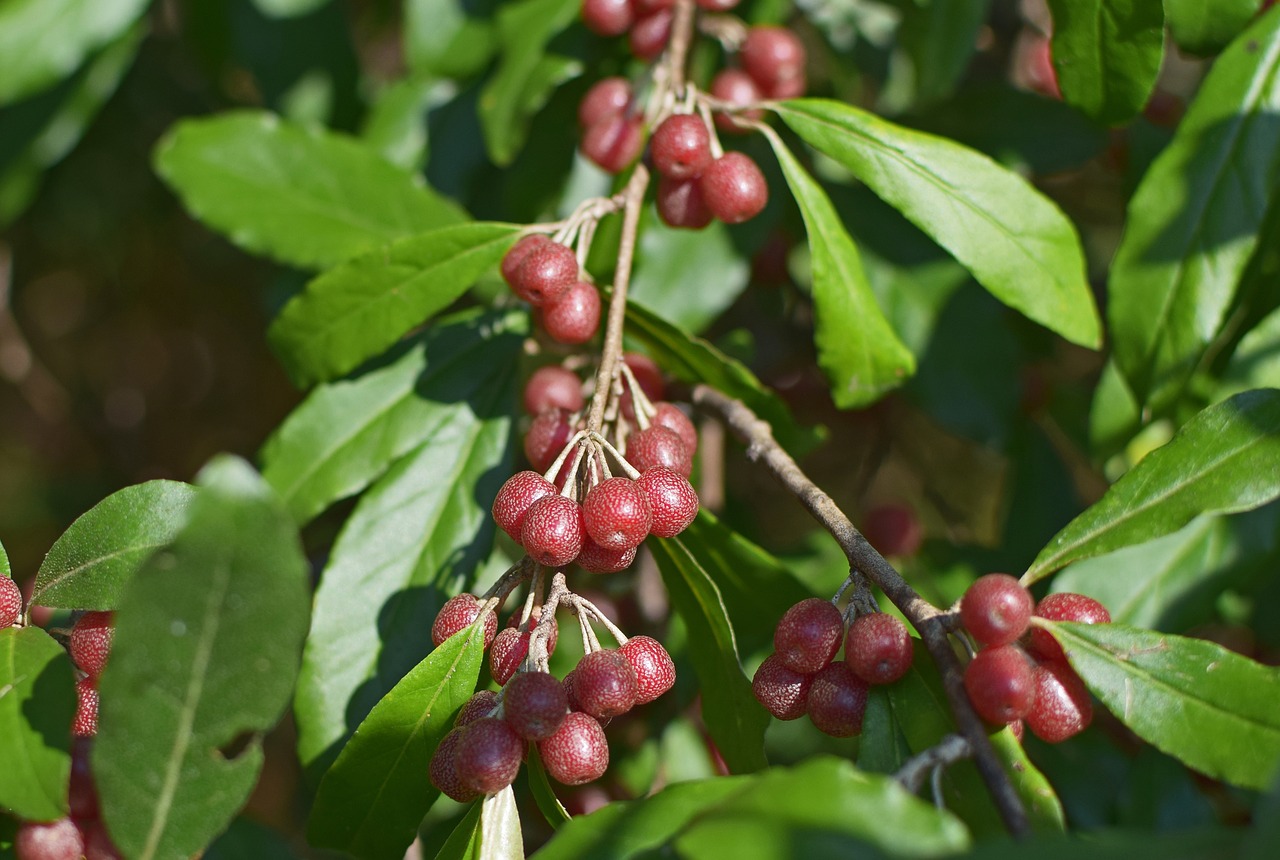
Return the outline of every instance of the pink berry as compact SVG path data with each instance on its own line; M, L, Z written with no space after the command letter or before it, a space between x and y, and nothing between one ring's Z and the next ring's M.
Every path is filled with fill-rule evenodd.
M960 609L961 623L977 641L985 645L1003 645L1015 641L1026 631L1033 608L1033 601L1029 592L1019 584L1017 579L1007 574L993 573L982 576L972 583L962 598Z
M567 696L561 682L546 672L534 671L519 673L504 686L503 702L505 719L516 733L527 740L539 741L550 736L559 728L569 710Z
M429 778L437 790L458 803L467 803L479 797L479 792L463 783L457 769L457 749L464 730L460 728L454 728L441 741L432 757L429 767Z
M591 87L580 102L578 110L578 121L583 128L589 127L606 115L624 113L629 106L633 97L633 90L627 79L615 76L602 79Z
M1057 593L1048 595L1037 604L1034 615L1053 621L1064 621L1088 624L1103 624L1110 623L1111 619L1109 612L1100 602L1084 595L1073 593ZM1057 641L1047 631L1033 627L1030 632L1030 648L1036 654L1048 660L1065 660L1065 655Z
M696 518L699 507L698 495L686 477L677 472L662 466L656 466L646 470L635 483L644 492L650 508L652 518L650 533L659 538L673 537L684 531Z
M556 490L553 484L537 472L526 470L511 476L504 484L495 498L491 512L496 524L505 532L515 540L519 540L525 515L532 504L542 497L555 494Z
M775 652L782 663L792 670L804 674L814 674L831 662L839 648L845 631L842 613L829 601L818 598L809 598L798 603L787 610L775 630L774 639Z
M581 12L584 25L593 32L599 35L609 37L618 36L630 29L634 21L634 14L630 0L583 0Z
M114 613L105 611L85 612L76 622L71 631L69 649L72 660L89 676L96 678L100 675L107 662L114 633Z
M574 372L558 365L545 365L534 371L525 386L523 401L526 412L531 415L537 415L551 409L562 409L570 413L578 411L583 408L584 400L581 381Z
M589 715L579 712L571 712L564 719L557 730L549 737L538 742L538 752L549 775L558 782L567 785L577 785L593 781L603 775L608 766L609 758L608 747L604 732L599 723Z
M490 672L495 682L504 686L515 674L527 654L530 642L530 634L511 628L507 628L498 632L489 653Z
M672 688L676 679L675 666L666 649L655 639L643 635L630 638L619 650L630 664L637 678L637 705L651 702Z
M526 457L535 470L542 472L549 468L568 442L572 434L568 413L561 410L549 410L535 417L525 437L524 446Z
M739 54L744 69L757 84L765 95L771 98L788 98L801 95L805 87L805 75L806 53L802 43L790 30L782 27L764 26L750 28Z
M675 0L633 0L637 15L642 17L664 9L669 9L673 8L675 4Z
M483 717L490 716L497 705L497 692L489 690L482 690L477 692L465 703L455 719L454 728L460 728Z
M646 354L630 352L623 355L623 360L644 393L652 401L662 400L665 392L665 383L661 369L655 361Z
M865 514L862 533L877 551L886 556L908 557L916 554L920 547L923 539L923 529L919 519L911 508L895 504L886 504L872 509Z
M99 695L96 684L96 679L92 677L86 677L77 682L76 686L77 696L77 707L72 726L73 737L84 738L92 737L96 735L98 723Z
M585 535L582 507L565 496L553 495L538 499L527 511L521 533L521 544L529 555L541 565L556 568L562 567L573 561L581 550Z
M912 640L903 622L895 616L882 613L875 613L857 617L850 626L845 639L845 660L856 674L869 684L888 684L899 680L911 666L913 655Z
M740 0L697 0L697 6L700 8L710 12L726 12L734 8L739 5Z
M860 733L867 702L868 686L849 669L848 665L842 662L836 662L828 665L815 675L807 698L807 710L810 720L820 731L835 737L850 737Z
M563 244L548 241L532 248L521 262L516 271L516 289L521 298L538 307L557 301L579 278L580 270L575 252Z
M759 87L747 73L739 69L725 69L717 74L712 80L710 94L717 99L735 106L745 107L759 103L763 97ZM749 130L746 126L739 124L730 114L716 113L715 120L717 127L723 131L743 133ZM746 121L760 121L763 117L763 110L756 108L749 108L734 114Z
M24 822L18 827L14 842L14 847L17 860L80 860L84 852L84 843L82 835L75 823L69 818L63 818L50 823Z
M651 60L657 57L665 48L670 37L673 18L672 9L663 9L637 20L630 30L629 37L629 45L632 53L638 58L644 60Z
M550 242L549 237L541 234L532 234L523 237L515 243L505 255L501 263L501 273L508 286L519 296L522 292L519 283L518 274L519 266L532 250Z
M72 740L71 757L71 766L68 793L70 815L76 820L93 819L99 817L99 800L91 769L90 758L94 739L87 737L77 737Z
M613 717L629 711L637 701L637 681L635 672L630 663L617 649L605 649L585 655L574 670L573 694L582 711L594 717L601 718Z
M654 166L662 175L675 179L691 179L699 176L712 160L709 131L700 116L693 114L676 114L666 118L655 130L650 142L650 152Z
M587 572L599 574L614 573L627 569L633 564L637 553L637 546L623 549L608 549L600 546L588 536L584 541L583 547L575 561L577 565Z
M583 502L583 522L588 535L601 547L620 550L636 547L647 537L651 523L651 514L644 491L631 479L624 477L614 477L601 482L590 489Z
M635 432L627 440L625 455L628 460L638 471L643 472L655 467L665 467L688 478L692 471L692 455L676 433L663 426L651 425L649 428Z
M599 327L602 306L599 293L595 286L587 282L579 281L572 285L561 298L543 308L540 322L550 338L562 344L577 345L585 343L594 337Z
M449 599L440 610L433 624L432 633L433 643L438 646L457 633L467 628L479 618L481 610L481 603L477 597L468 593L461 593ZM497 619L495 613L489 612L484 622L484 644L486 648L492 643L497 630Z
M767 658L755 673L752 684L753 695L777 719L786 721L797 719L805 715L807 708L807 698L814 676L795 672L785 666L776 654Z
M748 156L739 152L729 152L708 166L699 180L705 201L709 209L716 217L728 224L737 224L752 218L763 210L768 200L767 182L756 163Z
M651 418L651 423L666 427L676 433L689 451L691 455L697 452L698 440L697 431L693 423L685 413L673 404L666 402L653 403L655 411Z
M707 227L714 218L704 199L701 186L697 179L678 180L663 176L659 180L655 194L655 202L658 215L665 225L675 228L697 230Z
M982 649L965 669L964 685L975 710L983 719L991 723L1004 724L1026 717L1035 702L1036 686L1032 665L1021 649L1013 645L1003 645Z
M457 774L462 784L481 794L495 794L511 784L518 772L524 753L524 743L506 721L493 717L483 717L462 728L455 755Z
M1047 660L1035 668L1035 701L1026 717L1026 724L1037 737L1049 743L1058 743L1079 733L1090 725L1093 714L1092 705L1087 688L1077 674L1065 663Z
M586 157L608 173L620 173L640 156L644 142L642 122L640 118L618 113L606 115L588 127L582 139L581 150Z
M0 573L0 629L7 628L15 624L21 614L23 602L22 591L15 581Z

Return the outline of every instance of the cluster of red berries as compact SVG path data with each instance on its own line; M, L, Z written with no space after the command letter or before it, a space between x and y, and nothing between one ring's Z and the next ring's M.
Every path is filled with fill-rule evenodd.
M779 622L774 635L775 652L763 662L753 677L753 692L757 700L778 720L795 720L807 714L815 727L834 737L851 737L861 732L869 685L894 683L910 669L913 652L911 637L902 621L895 616L877 612L857 616L846 630L844 615L831 601L811 597L790 608ZM835 660L843 642L844 661Z
M1020 735L1023 720L1036 736L1050 743L1061 742L1084 730L1091 722L1093 712L1089 694L1082 680L1071 668L1060 646L1047 631L1029 626L1032 615L1055 621L1070 621L1090 624L1111 622L1108 610L1094 599L1075 593L1050 594L1034 606L1030 593L1011 575L995 573L978 578L968 589L960 602L960 622L981 647L965 670L964 683L975 710L987 722L1011 724Z
M540 233L522 237L505 255L501 264L501 274L514 293L535 307L537 321L552 339L563 344L576 345L589 341L598 330L601 312L601 301L597 288L582 278L577 257L572 249Z

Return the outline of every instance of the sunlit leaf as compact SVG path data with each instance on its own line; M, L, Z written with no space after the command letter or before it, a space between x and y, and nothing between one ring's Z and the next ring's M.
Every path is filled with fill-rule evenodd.
M1099 122L1116 124L1130 119L1144 107L1154 87L1163 56L1164 18L1162 4L1148 0L1048 0L1053 19L1052 56L1058 82L1065 100Z
M67 783L70 771L70 728L76 709L75 678L71 663L63 647L38 627L0 628L0 762L0 807L28 820L49 821L63 817L67 811ZM8 563L0 547L0 575L8 576Z

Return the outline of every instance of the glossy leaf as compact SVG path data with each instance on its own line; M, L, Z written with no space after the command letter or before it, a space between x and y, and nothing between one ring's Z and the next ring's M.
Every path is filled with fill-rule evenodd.
M524 860L523 841L518 811L512 787L508 786L496 794L485 797L481 802L481 808L477 860Z
M1114 125L1130 119L1144 107L1154 87L1163 56L1164 16L1161 3L1147 0L1048 0L1053 19L1052 55L1053 63L1064 99L1098 122Z
M1232 856L1241 839L1240 829L1223 827L1201 830L1179 827L1173 832L1163 833L1137 828L1122 830L1090 829L1071 834L1036 834L1026 839L1015 841L1008 838L985 842L976 846L973 851L965 856L967 860L1022 860L1030 855L1041 860L1077 860L1083 856L1094 860L1131 860L1135 857L1169 858L1179 860L1220 860Z
M457 411L469 409L467 403L495 386L505 386L527 327L527 316L519 312L483 314L466 313L435 324L382 365L353 378L320 385L282 423L263 448L263 474L298 521L304 524L335 501L362 491L396 461L455 419Z
M1182 50L1199 55L1210 55L1218 52L1246 28L1263 4L1263 0L1216 0L1211 4L1198 0L1163 0L1164 12L1171 37Z
M903 382L915 371L915 358L888 325L869 285L857 250L824 191L801 166L777 135L768 136L804 220L811 254L817 359L827 376L836 406L847 409L869 405Z
M764 732L769 722L769 715L755 699L740 663L736 641L723 598L715 582L680 538L650 540L649 545L660 570L674 609L685 621L690 641L690 657L697 675L702 699L702 715L708 731L733 773L758 770L766 766L763 750Z
M155 168L194 216L247 251L267 255L280 262L305 269L326 268L395 240L462 221L466 214L411 174L396 167L360 143L339 134L295 125L268 113L243 111L181 121L160 141L155 152Z
M1263 319L1241 339L1222 374L1221 387L1217 395L1221 397L1241 391L1257 388L1280 388L1280 310L1276 310Z
M497 35L493 17L497 2L490 0L409 0L404 5L404 40L405 54L413 70L450 78L466 77L481 71L493 56L497 47Z
M0 5L0 104L10 103L28 96L71 74L93 52L119 37L142 15L148 4L147 0L10 0Z
M53 545L40 567L30 602L37 605L75 609L109 610L116 608L129 581L155 551L171 542L184 524L196 491L189 485L175 481L155 480L125 488L107 497L75 521Z
M1274 466L1280 459L1280 391L1270 389L1245 392L1204 410L1186 424L1168 444L1147 455L1107 491L1103 498L1079 515L1048 543L1023 577L1024 585L1034 583L1069 563L1173 533L1201 514L1237 512L1255 508L1280 495L1280 474Z
M274 18L289 18L309 14L329 2L331 0L253 0L253 5L266 16Z
M67 783L70 771L70 729L76 710L75 678L71 663L63 647L38 627L0 629L0 762L0 808L27 820L48 821L63 817L67 811ZM8 576L8 563L0 547L0 574Z
M285 306L268 331L272 343L294 380L304 385L340 377L394 344L401 336L449 306L500 260L516 238L519 226L493 223L471 223L435 229L342 264L315 279Z
M1242 34L1211 68L1170 143L1149 168L1129 204L1126 228L1110 274L1108 315L1116 360L1140 403L1161 407L1175 396L1218 333L1237 292L1238 283L1257 245L1257 236L1269 203L1261 189L1273 188L1280 174L1280 12L1273 10Z
M1280 769L1280 712L1274 705L1280 698L1280 670L1251 661L1211 642L1117 625L1092 625L1053 623L1047 625L1066 653L1071 664L1089 688L1117 718L1148 743L1210 777L1247 787L1265 790Z
M572 819L555 793L540 757L536 745L530 744L528 751L527 767L530 789L536 804L543 817L552 828L557 830Z
M649 309L671 323L691 332L702 331L733 303L750 281L750 264L735 248L728 227L718 220L703 230L695 231L669 228L654 218L640 233L635 269L628 293L628 300Z
M801 99L776 106L784 122L812 146L836 160L960 261L994 297L1073 342L1095 348L1101 341L1101 327L1086 278L1083 255L1075 229L1059 209L1024 180L981 154L944 139L901 127L848 105L822 99Z
M479 802L472 804L466 815L462 818L436 855L435 860L475 860L478 844L480 820L482 808Z
M436 648L379 701L352 736L320 784L309 818L308 841L314 845L339 850L369 860L402 858L417 834L418 826L438 795L429 778L429 764L441 739L450 730L458 710L474 692L484 652L482 625L471 625Z
M188 519L169 546L152 556L126 586L118 611L110 664L101 676L100 724L92 760L107 825L122 853L138 860L189 855L201 850L226 827L248 798L263 764L262 737L283 716L296 678L309 611L309 572L295 525L269 489L244 461L220 456L201 471Z

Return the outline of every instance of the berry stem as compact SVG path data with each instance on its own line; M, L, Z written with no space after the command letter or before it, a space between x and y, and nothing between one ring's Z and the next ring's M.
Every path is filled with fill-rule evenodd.
M913 794L918 792L922 786L927 774L939 772L943 769L959 761L972 757L973 751L969 743L963 736L953 733L943 737L938 744L908 759L895 774L895 779ZM941 806L941 798L935 798Z
M620 647L630 639L601 610L588 600L579 596L575 596L574 600L579 609L580 614L584 610L593 618L604 626Z
M537 565L531 557L525 555L508 569L479 599L481 603L487 603L491 600L496 600L495 612L499 608L511 591L521 583L531 578Z
M557 571L552 578L551 589L545 602L542 606L540 618L531 635L526 660L526 665L541 671L549 671L548 644L551 630L555 622L555 615L561 600L569 593L563 572Z

